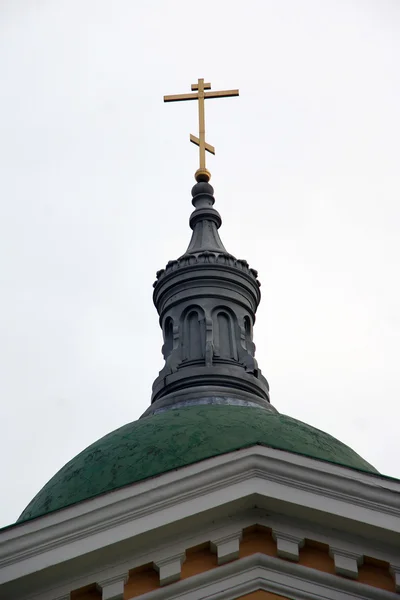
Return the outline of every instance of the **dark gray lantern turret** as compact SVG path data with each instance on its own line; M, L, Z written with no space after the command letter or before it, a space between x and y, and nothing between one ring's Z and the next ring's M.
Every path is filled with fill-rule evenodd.
M153 297L159 316L164 339L162 350L165 361L165 365L153 384L152 405L144 415L168 408L196 403L221 403L259 405L274 411L269 402L269 387L258 366L254 356L253 329L256 311L260 301L260 287L255 270L250 268L246 261L237 259L227 252L220 239L218 230L221 225L221 217L213 207L215 201L212 186L207 182L198 182L192 189L192 202L195 208L190 218L190 226L194 232L187 250L179 259L170 261L165 268L157 273Z

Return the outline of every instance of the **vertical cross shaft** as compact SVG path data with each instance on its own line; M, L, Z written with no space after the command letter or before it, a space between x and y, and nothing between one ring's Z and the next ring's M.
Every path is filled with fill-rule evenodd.
M199 155L200 169L206 169L206 156L205 127L205 89L210 89L212 85L208 84L204 84L204 79L198 79L198 84L192 84L191 89L193 91L198 90L198 100L199 122Z

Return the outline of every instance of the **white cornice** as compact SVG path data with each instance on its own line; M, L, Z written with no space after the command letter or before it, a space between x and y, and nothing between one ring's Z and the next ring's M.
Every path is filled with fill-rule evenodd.
M388 480L297 455L260 446L253 447L212 458L106 494L0 532L0 593L2 584L43 570L108 547L111 555L125 541L141 535L141 543L150 536L159 539L172 523L176 531L189 519L197 519L206 512L220 514L221 508L225 512L246 500L270 510L322 523L328 521L331 527L373 538L383 543L400 544L400 482Z

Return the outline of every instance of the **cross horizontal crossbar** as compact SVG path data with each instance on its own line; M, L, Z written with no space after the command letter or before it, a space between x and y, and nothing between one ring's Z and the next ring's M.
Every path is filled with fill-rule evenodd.
M239 90L226 90L222 91L216 91L204 92L204 98L217 98L224 97L239 96ZM189 100L195 100L199 99L198 93L189 93L191 94L169 95L164 97L164 102L182 101Z

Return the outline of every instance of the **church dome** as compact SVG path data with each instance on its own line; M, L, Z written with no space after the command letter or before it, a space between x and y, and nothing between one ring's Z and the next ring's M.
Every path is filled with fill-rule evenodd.
M49 481L30 503L19 518L19 522L34 518L88 499L101 494L213 457L255 445L262 445L359 470L375 474L377 470L346 445L322 431L290 417L270 411L265 408L212 403L165 410L128 424L108 434L88 447L69 462Z
M191 239L185 252L156 273L153 296L163 337L162 351L164 364L153 384L150 406L138 421L128 424L108 434L87 448L68 463L49 481L30 503L19 518L20 522L46 514L94 497L203 460L257 445L261 445L371 473L378 472L350 448L328 434L290 417L280 414L270 401L269 385L256 360L253 328L261 296L258 272L243 259L237 258L227 251L220 237L221 216L214 207L214 192L204 161L195 175L196 182L191 191L194 210L190 217ZM205 85L203 80L199 80L195 90ZM183 98L172 95L166 99L170 101ZM206 146L203 139L200 149L204 154Z

